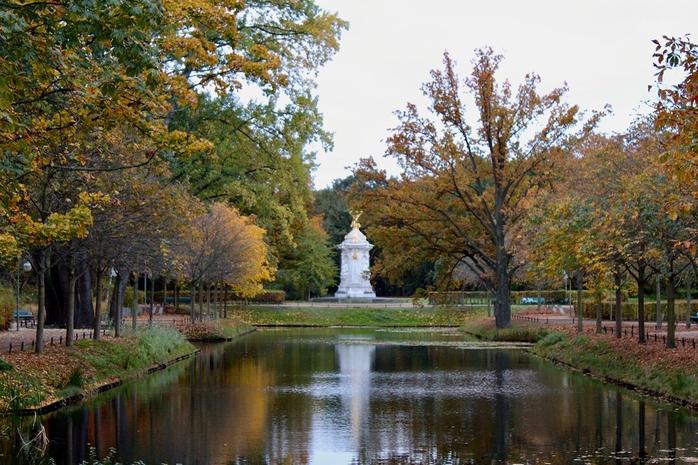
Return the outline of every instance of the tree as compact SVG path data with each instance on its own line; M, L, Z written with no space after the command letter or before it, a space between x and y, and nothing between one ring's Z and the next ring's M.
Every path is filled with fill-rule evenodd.
M444 54L444 69L431 72L432 80L422 88L435 118L422 117L414 104L397 113L400 123L389 138L387 155L397 159L404 171L399 179L389 179L370 161L364 161L355 171L356 176L370 187L361 192L370 223L369 235L393 257L401 256L418 257L429 255L438 257L447 276L461 264L467 266L494 296L496 325L500 328L509 326L511 313L509 296L512 277L523 264L515 259L523 220L533 198L549 180L553 162L560 153L593 126L595 117L586 123L581 133L573 134L579 118L578 108L561 102L567 88L558 88L546 94L538 93L539 76L528 74L515 93L509 81L498 83L494 77L502 58L490 49L476 51L473 71L464 84L473 101L478 126L468 124L468 112L453 62L448 54Z
M254 215L258 224L267 230L267 240L271 250L271 259L276 263L295 248L295 236L303 230L308 220L307 211L312 202L310 170L314 163L314 154L307 149L307 145L317 140L329 143L328 135L321 128L321 117L317 111L315 101L302 98L282 109L275 108L275 104L261 105L255 104L243 105L232 97L213 99L202 98L197 108L178 112L170 126L189 131L213 144L212 148L172 159L173 180L187 180L194 195L206 202L223 201L235 206L243 215Z
M0 180L5 188L0 195L0 252L13 254L18 247L33 243L40 286L49 268L65 284L70 312L74 309L75 278L81 276L80 297L91 305L90 292L93 282L98 296L96 325L100 321L102 276L112 265L117 271L115 290L123 287L135 263L134 256L147 257L149 267L162 267L162 248L170 233L159 226L172 224L163 218L178 211L161 202L161 223L131 222L129 199L138 198L138 188L131 190L128 181L146 181L145 185L170 193L167 182L188 186L187 163L199 155L210 156L231 140L214 138L225 133L228 115L224 107L232 100L244 127L235 133L245 141L254 127L253 144L239 144L223 164L242 155L246 166L254 166L259 154L271 147L277 162L268 169L290 171L286 184L276 184L272 173L250 188L247 173L237 172L234 181L242 184L249 200L257 188L265 187L270 200L279 199L289 217L304 219L312 157L305 147L311 140L326 139L312 91L317 70L338 50L338 38L347 23L308 0L295 2L206 0L178 1L137 0L126 2L99 0L23 2L13 0L5 3L0 20L0 51ZM201 120L189 125L176 124L178 115L192 113L210 90L216 91L208 118L220 124L211 132ZM95 213L99 217L93 224L88 202L74 208L77 196L83 192L74 186L91 186L84 190L97 195L97 185L112 195L110 203ZM69 222L71 234L52 236L52 241L30 241L22 231L44 229ZM244 86L260 89L260 103L240 104L234 96ZM278 186L287 185L292 202L286 202ZM120 311L120 290L112 301L116 312ZM163 170L159 160L165 160L176 174ZM284 231L283 221L269 223ZM84 240L84 232L90 224L90 239ZM132 233L131 242L124 241L124 233ZM114 189L114 180L127 181ZM115 218L125 223L120 231Z
M194 307L195 294L198 286L199 294L204 285L222 282L230 285L237 294L244 297L251 297L262 291L262 283L270 281L273 277L274 269L269 265L267 257L268 250L264 240L264 230L254 224L250 218L242 216L236 210L221 203L215 203L204 213L194 218L190 228L173 246L170 256L176 261L175 266L191 284L192 296L190 309L193 322L195 318Z
M277 276L276 283L294 297L302 299L309 299L312 295L321 296L325 295L327 288L335 283L338 271L338 267L333 260L333 252L332 247L328 241L328 235L323 229L320 223L321 218L313 217L307 227L298 237L296 249L290 258L284 260L288 267L287 269L279 269Z
M341 243L344 237L351 229L351 225L352 219L348 199L355 180L351 175L344 178L334 180L331 186L327 188L319 190L315 192L314 213L322 216L322 227L327 233L329 240L332 245L337 245ZM336 264L339 265L339 254L336 254Z
M695 182L698 177L698 44L692 41L689 36L683 37L671 37L665 36L660 40L654 40L656 47L654 55L657 80L655 87L659 98L656 109L656 124L669 133L671 142L663 153L667 174L675 180L680 188L668 201L670 214L675 216L683 212L688 212L695 209L695 201L698 196L698 187ZM674 85L665 85L664 80L665 73L670 70L679 70L683 73L680 81Z

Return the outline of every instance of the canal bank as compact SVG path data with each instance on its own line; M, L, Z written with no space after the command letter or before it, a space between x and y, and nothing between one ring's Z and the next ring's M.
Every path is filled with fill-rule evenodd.
M209 342L228 341L254 331L254 327L226 322L222 324L205 323L184 325L179 329L155 326L142 329L118 339L107 337L100 340L77 340L73 347L49 346L41 355L30 352L17 352L4 356L0 368L0 414L42 414L80 401L119 386L127 382L164 369L196 354L199 350L190 342Z
M569 329L550 332L529 349L530 352L567 368L604 381L679 405L698 410L698 354L691 348L666 349L662 344L649 342L641 345L634 339L618 339L605 335L598 335L589 330L579 336Z
M488 341L529 342L534 344L527 350L532 354L591 377L679 405L698 410L698 352L690 347L679 347L675 349L668 349L660 342L649 341L640 345L636 339L627 338L618 339L606 334L596 334L592 328L587 328L583 334L577 334L574 328L566 326L539 326L535 324L514 322L510 328L496 330L493 322L488 320L471 321L460 329L464 332L479 339Z

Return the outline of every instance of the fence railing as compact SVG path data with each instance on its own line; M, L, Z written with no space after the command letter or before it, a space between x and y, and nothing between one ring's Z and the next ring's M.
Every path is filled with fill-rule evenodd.
M152 321L147 319L137 319L137 327L146 327L154 325L180 328L188 323L189 318L154 318ZM0 353L10 353L28 350L34 350L36 345L36 338L12 341L0 345ZM54 335L43 339L44 343L44 347L63 345L66 339L66 335ZM74 341L94 338L94 330L78 330L74 330ZM113 323L102 327L102 335L113 335L114 329ZM122 323L122 328L127 330L132 328L132 320L126 317Z
M562 325L569 324L570 320L573 326L576 322L576 318L572 317L568 319L542 317L538 316L518 315L512 315L512 319L515 320L548 325ZM680 336L679 338L678 333L675 337L676 346L696 348L698 344L696 338ZM651 332L645 329L645 341L661 343L665 345L667 337L666 334L660 334L656 332ZM634 325L626 325L621 328L621 337L628 337L635 338L639 336L639 328ZM616 330L615 326L606 325L602 325L601 332L607 335L616 336Z

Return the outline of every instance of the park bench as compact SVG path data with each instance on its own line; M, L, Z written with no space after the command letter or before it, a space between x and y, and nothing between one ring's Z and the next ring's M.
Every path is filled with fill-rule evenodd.
M545 304L545 299L542 297L522 297L521 300L521 304L526 305L541 305Z
M690 316L690 322L693 323L698 323L698 312Z
M35 323L34 315L28 310L19 309L14 312L13 319L14 317L15 321L20 321L20 325L25 325L23 326L28 327L30 323L33 327Z

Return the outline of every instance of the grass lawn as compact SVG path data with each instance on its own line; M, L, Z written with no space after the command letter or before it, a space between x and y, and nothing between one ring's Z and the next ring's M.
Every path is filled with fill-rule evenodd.
M486 315L487 310L485 306L467 307L447 307L381 308L361 306L341 308L336 307L244 306L229 310L229 315L234 319L249 325L310 326L354 326L399 327L460 326L470 319Z
M120 339L107 338L99 341L89 340L79 340L72 349L61 346L46 347L45 352L41 354L30 352L18 352L3 356L6 365L0 368L0 411L9 412L36 407L77 394L94 391L98 386L119 379L124 380L137 376L155 364L166 362L180 356L192 353L195 349L180 332L172 328L153 327L141 330Z
M461 331L485 341L527 342L534 343L545 337L549 332L549 328L513 321L510 327L502 329L497 329L494 323L494 319L477 319L466 322L461 328Z

